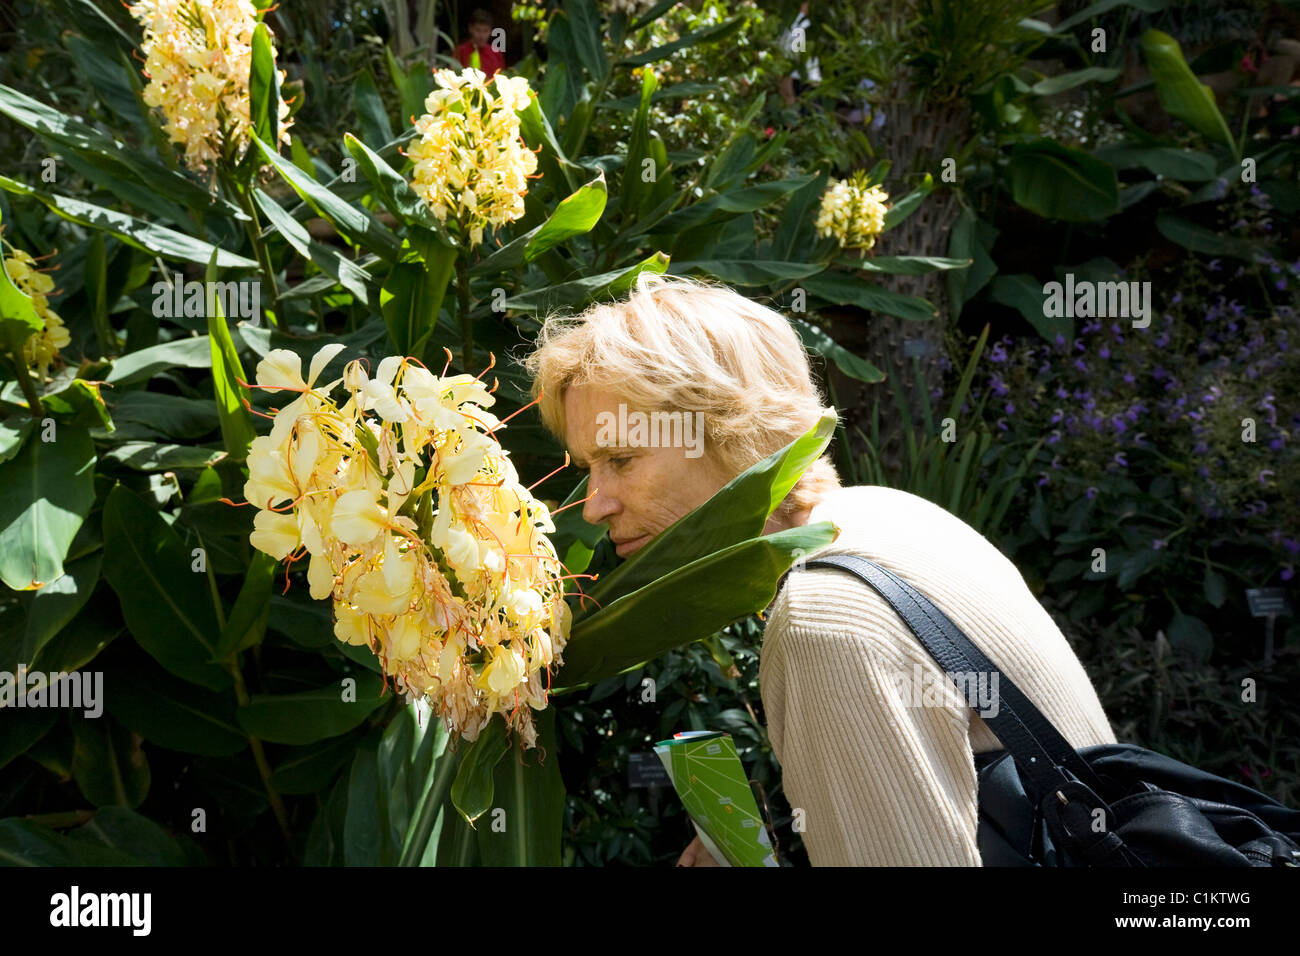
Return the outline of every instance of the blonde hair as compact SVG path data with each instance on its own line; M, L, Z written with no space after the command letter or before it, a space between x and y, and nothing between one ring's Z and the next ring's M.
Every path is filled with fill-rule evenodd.
M607 389L646 411L675 410L703 414L705 446L730 475L735 476L809 430L826 409L822 394L814 383L806 351L794 328L783 316L714 281L641 272L626 300L596 304L577 316L547 316L532 352L521 362L533 378L532 396L538 398L544 427L563 440L565 432L564 398L569 387L586 384ZM824 493L841 485L829 456L823 455L806 470L774 515L779 521L815 504Z

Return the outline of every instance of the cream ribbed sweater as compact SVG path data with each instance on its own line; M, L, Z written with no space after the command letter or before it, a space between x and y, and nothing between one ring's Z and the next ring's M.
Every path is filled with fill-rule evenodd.
M840 569L810 569L792 572L769 608L760 661L760 687L770 739L781 766L789 806L803 812L803 839L813 865L981 865L976 843L977 792L973 753L1001 749L1001 744L891 608L863 581ZM1016 567L983 536L939 506L902 491L872 485L833 490L812 510L811 523L829 519L842 530L834 543L807 557L835 553L860 554L895 572L937 604L1029 698L1076 748L1116 741L1085 670L1052 619L1032 595ZM929 695L930 707L911 687L947 687L946 696Z

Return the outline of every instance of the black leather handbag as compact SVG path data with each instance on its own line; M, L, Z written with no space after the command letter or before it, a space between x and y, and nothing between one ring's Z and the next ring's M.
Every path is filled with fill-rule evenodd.
M829 555L806 561L806 568L831 567L851 572L876 590L895 610L946 674L997 674L998 712L984 720L1006 749L976 756L979 815L977 844L984 866L1210 866L1300 866L1300 812L1248 787L1205 772L1150 750L1126 743L1075 748L935 604L894 573L866 559L850 555Z

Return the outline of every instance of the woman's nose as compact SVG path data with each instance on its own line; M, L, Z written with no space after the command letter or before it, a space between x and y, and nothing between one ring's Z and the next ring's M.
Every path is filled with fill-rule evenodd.
M594 486L594 492L584 505L583 510L583 519L590 524L600 524L606 522L608 518L620 510L620 505L614 496L605 492L594 481L589 483L589 487Z

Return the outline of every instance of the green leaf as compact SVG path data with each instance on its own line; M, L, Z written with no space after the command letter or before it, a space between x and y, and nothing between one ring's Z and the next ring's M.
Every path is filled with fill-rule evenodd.
M416 232L403 243L401 260L393 267L380 292L380 307L392 341L399 355L420 356L437 323L438 314L454 272L458 250L443 243L432 233Z
M306 744L345 733L360 725L370 713L385 703L382 693L384 685L379 675L367 672L350 675L344 680L355 680L355 700L344 700L345 692L351 698L351 689L340 683L332 683L317 689L287 695L253 695L249 703L237 712L238 722L245 731L264 740L277 743Z
M1168 239L1190 250L1213 256L1226 256L1253 261L1259 259L1263 253L1261 244L1235 236L1224 234L1192 223L1166 210L1161 210L1156 217L1156 229Z
M833 541L834 527L823 522L750 539L687 565L623 597L576 623L564 652L565 663L557 679L566 691L635 668L667 651L705 637L751 613L764 609L775 596L778 581L798 554L816 550Z
M353 757L358 745L355 736L343 736L329 739L294 749L277 764L272 775L271 784L278 792L293 794L309 794L324 790L335 778L341 768Z
M278 143L279 137L278 123L279 79L275 69L275 55L268 29L264 23L258 23L253 32L251 51L249 85L249 110L253 133L266 143Z
M855 268L863 272L899 275L921 275L941 271L967 269L972 263L971 258L953 258L926 256L880 256L872 258L858 259L843 257L836 260L835 264L848 268Z
M185 851L161 826L144 816L122 806L108 805L100 808L89 822L69 832L69 841L114 851L128 856L143 865L176 867L194 865Z
M457 245L447 234L442 225L422 197L418 195L404 177L364 143L348 133L343 137L345 146L366 178L371 184L377 197L394 216L408 226L415 225L436 233L444 245L453 246Z
M1064 20L1055 26L1054 31L1059 34L1072 29L1079 24L1089 21L1118 7L1126 6L1135 8L1148 13L1158 12L1168 7L1168 0L1100 0Z
M885 380L885 374L870 361L855 354L837 343L821 329L795 317L792 321L804 345L831 361L847 376L868 383L877 383Z
M82 843L61 837L54 831L22 818L0 819L0 865L15 866L118 866L133 865L139 862L135 858L118 851Z
M497 764L510 749L504 718L494 715L476 739L466 749L450 791L452 800L459 813L471 825L484 813L493 808L494 792L494 771Z
M1202 664L1208 662L1212 654L1214 642L1213 635L1208 626L1200 618L1180 612L1176 612L1168 628L1168 638L1171 646L1177 651Z
M564 0L564 9L570 20L574 45L578 59L591 78L599 82L604 80L610 69L602 40L601 23L601 16L597 9L594 0Z
M625 224L633 222L642 211L642 207L650 192L649 184L643 181L643 164L648 155L649 133L649 113L651 97L657 85L657 78L652 70L644 70L641 79L641 100L633 120L622 176L620 195L620 214Z
M254 200L266 215L271 226L301 255L309 259L326 275L336 280L362 304L368 306L370 302L370 292L367 286L370 277L360 266L340 253L337 249L312 239L307 229L260 189L254 189Z
M678 50L699 45L706 41L718 42L742 28L745 22L743 16L731 20L692 31L682 35L676 40L620 60L620 65L629 66L638 66L666 59Z
M134 809L142 803L150 787L150 772L146 757L138 742L133 742L129 732L106 717L91 719L74 712L73 721L74 748L72 762L72 775L85 798L96 807L115 805Z
M1227 583L1224 577L1207 564L1203 579L1203 588L1207 601L1216 608L1222 607L1227 598Z
M477 828L477 844L482 864L488 866L560 866L562 861L562 838L565 803L565 789L558 764L555 707L550 707L534 715L537 729L536 747L525 751L517 744L497 763L493 775L494 804L504 810L504 830L486 824Z
M927 173L920 186L890 206L885 215L884 219L883 230L888 231L896 227L913 214L924 200L935 188L935 184L931 175Z
M352 90L353 108L361 124L363 135L368 139L375 142L386 143L394 138L390 120L369 67L361 70L354 81Z
M61 218L109 233L129 245L165 259L186 261L206 265L215 251L218 265L223 268L254 269L257 265L255 261L217 248L211 244L177 231L119 212L74 198L53 194L46 195L8 177L0 176L0 188L18 195L30 197L40 202Z
M255 551L251 560L235 604L225 624L214 657L216 661L232 660L239 651L256 646L262 642L269 619L272 587L278 562L263 552Z
M629 559L604 576L588 592L599 605L605 605L697 560L760 534L771 514L785 498L809 465L821 456L833 436L837 421L836 413L828 410L809 431L738 475L706 501L656 536Z
M51 708L24 708L6 707L0 722L0 769L25 752L47 734L55 725L58 715L56 710Z
M218 417L213 403L207 400L186 398L157 392L133 391L116 395L109 393L114 403L111 409L115 430L110 434L114 440L134 440L157 441L165 439L196 439L209 434L218 427Z
M228 329L221 305L221 296L212 294L218 275L214 254L207 267L205 288L209 290L206 313L211 356L214 397L226 452L233 461L243 461L256 434L252 427L251 418L244 404L248 399L247 390L239 383L247 380ZM265 33L264 25L259 24L258 29Z
M357 751L349 772L344 834L344 859L347 866L372 866L380 864L382 847L381 826L384 822L377 777L376 745L372 739L365 742Z
M1046 78L1035 83L1030 90L1036 96L1051 96L1093 81L1107 82L1119 76L1122 71L1117 68L1094 67L1094 66Z
M152 744L180 752L213 757L229 756L243 751L248 745L247 737L237 724L233 702L228 693L217 693L177 682L164 672L152 666L146 669L125 669L114 673L109 684L109 704L114 719L141 735Z
M157 511L119 484L110 491L103 509L104 575L117 594L128 627L140 646L173 674L212 690L225 690L230 684L230 675L212 661L220 632L204 572L192 570L194 557Z
M1116 144L1095 150L1094 156L1119 168L1142 167L1159 176L1184 182L1202 182L1214 179L1217 167L1214 157L1207 153L1188 149L1169 147L1145 147L1128 144Z
M205 335L178 339L130 353L117 359L105 380L108 384L121 387L147 380L160 372L175 368L211 368L212 354L208 339Z
M3 266L3 256L0 256L0 348L21 359L21 347L30 336L44 329L44 321L36 311L32 299L16 287ZM25 365L20 373L28 374Z
M1210 140L1218 142L1228 147L1235 159L1241 159L1237 145L1215 101L1213 92L1208 85L1202 84L1187 64L1178 42L1172 36L1151 28L1141 38L1142 49L1162 106L1172 116L1188 124Z
M60 424L53 432L54 440L46 442L40 432L25 443L16 457L0 466L0 581L14 590L35 590L58 579L64 572L63 561L94 500L93 477L96 460L93 444L86 429Z
M319 215L329 221L346 241L361 246L390 262L396 260L402 242L385 226L367 212L352 205L332 192L327 186L318 183L281 157L259 138L252 136L252 141L262 153L267 162L273 166L303 200Z
M62 576L36 591L28 608L26 627L20 658L31 666L41 649L74 618L89 599L99 580L102 561L102 551L96 551L67 563Z
M667 268L670 259L662 253L657 253L632 266L534 290L506 299L503 304L505 309L542 313L565 306L577 307L593 301L615 298L628 290L641 272L648 271L662 274Z
M474 265L469 271L469 275L495 274L513 269L535 259L545 252L570 238L588 233L599 220L605 209L607 196L603 171L596 178L560 202L553 213L545 222L513 240Z
M863 278L829 271L801 280L800 285L810 294L831 303L852 305L913 321L929 321L937 316L936 309L927 301L919 297L892 292L871 284Z
M1045 299L1042 285L1032 275L1022 274L997 275L990 289L990 295L993 300L1016 309L1039 333L1047 342L1055 342L1057 335L1063 336L1067 341L1073 339L1074 320L1064 315L1054 317L1045 315Z
M227 453L221 450L191 445L132 441L123 443L105 452L104 459L138 471L163 471L185 469L199 469L209 467L227 458Z
M764 286L800 279L823 272L825 267L820 263L811 263L768 260L721 260L713 259L674 263L672 270L673 274L684 275L692 271L700 271L733 285L746 286Z
M656 235L675 235L696 227L730 218L730 214L738 214L755 211L768 205L786 194L798 191L817 178L817 174L808 174L789 179L763 183L753 186L733 190L701 200L673 213L649 227L631 229L627 235L633 236L642 231L651 231Z
M1016 203L1042 217L1072 222L1090 222L1102 220L1118 212L1118 184L1114 167L1082 151L1065 147L1045 138L1013 148L1007 167Z

